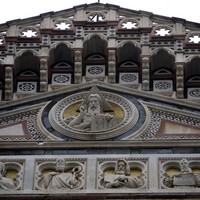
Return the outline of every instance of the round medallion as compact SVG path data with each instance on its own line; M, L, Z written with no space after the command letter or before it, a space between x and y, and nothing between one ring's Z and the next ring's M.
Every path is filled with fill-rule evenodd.
M88 95L87 91L81 93L72 95L63 99L59 103L55 104L49 113L49 121L53 128L62 134L71 137L84 140L98 140L110 138L114 137L129 130L133 126L134 126L138 119L138 112L135 106L131 104L128 100L118 95L109 93L103 92L101 96L97 94ZM101 107L101 111L97 109L93 111L92 108L95 107L94 103L97 107ZM99 98L100 103L94 102ZM88 103L88 107L80 110L87 106L84 105Z
M39 126L43 132L56 136L56 138L60 138L66 140L108 140L106 139L118 140L132 137L138 134L139 131L146 129L147 125L146 120L149 116L147 108L143 106L143 104L134 97L130 95L120 94L98 90L97 87L92 87L89 92L84 91L69 95L62 99L59 97L50 102L41 110L40 115Z

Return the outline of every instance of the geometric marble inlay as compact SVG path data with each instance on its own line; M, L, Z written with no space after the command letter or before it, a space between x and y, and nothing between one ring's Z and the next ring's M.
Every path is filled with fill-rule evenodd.
M27 125L26 121L21 121L23 122L14 123L11 125L0 126L0 137L24 137L29 138L30 136L27 129Z
M188 87L187 92L188 99L200 99L200 88L189 88Z
M65 84L71 84L71 74L69 73L63 74L65 73L60 74L54 73L56 74L52 74L52 84L56 85Z
M24 93L35 93L37 89L37 82L18 82L17 85L17 92Z
M87 65L86 68L86 76L91 76L93 77L96 76L94 77L99 76L105 76L105 65Z
M153 90L156 91L172 91L173 89L172 84L172 80L154 80L153 83Z
M164 119L161 119L160 127L156 135L158 136L159 135L174 135L191 134L189 135L194 134L200 134L200 127L197 127L189 125L176 122Z
M137 73L120 73L119 76L119 83L124 84L132 84L130 83L134 84L138 84L139 81L138 80L139 74Z

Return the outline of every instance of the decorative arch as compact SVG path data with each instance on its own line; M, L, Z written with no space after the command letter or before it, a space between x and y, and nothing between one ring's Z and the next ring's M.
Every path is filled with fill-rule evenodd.
M116 78L116 82L120 83L121 84L135 84L135 85L139 84L140 81L141 83L141 55L140 57L141 51L140 44L136 42L131 40L132 41L124 41L119 44L118 43L116 54L117 61Z
M97 23L98 22L102 22L106 20L106 13L98 11L92 11L94 12L89 12L87 15L87 20L90 22Z
M173 35L174 31L174 27L169 25L159 25L155 26L152 30L152 35L155 36L160 36L162 37L169 36Z
M152 55L150 61L150 90L161 92L167 92L175 90L176 85L175 68L174 64L175 60L175 55L173 51L172 50L168 48L163 47L161 48L157 48L152 51Z
M126 44L128 43L132 43L135 47L138 47L141 51L141 47L140 43L136 42L138 41L131 40L127 40L129 41L123 41L117 44L119 45L115 46L118 48L122 47Z
M190 56L185 59L185 63L189 63L190 62L194 59L196 58L200 59L200 55L192 55Z
M67 47L72 48L73 48L73 44L67 41L61 41L63 42L58 41L60 42L56 42L50 45L50 50L53 49L55 49L58 45L63 44L65 44Z
M200 32L198 31L193 31L189 33L188 33L185 38L185 42L188 43L199 44L200 42Z
M17 57L23 56L21 55L27 52L31 52L34 56L39 56L39 52L33 49L25 49L18 51L15 56L15 60Z
M138 29L140 24L140 21L134 18L126 18L122 19L119 23L119 25L118 25L120 29Z
M167 52L169 54L175 57L175 54L173 50L169 48L165 47L158 47L160 48L156 48L152 50L151 55L154 55L158 53L159 51L163 50Z
M103 40L107 42L107 36L103 35L105 34L99 33L93 33L86 35L84 38L83 43L84 43L88 40L89 40L94 36L98 36Z
M19 52L18 53L14 61L14 75L15 79L14 82L15 82L14 86L14 91L21 93L34 93L40 90L39 86L40 74L40 60L38 56L38 52L37 51L29 50L23 50Z
M14 63L15 75L19 75L18 74L23 72L27 70L32 71L34 68L34 72L39 75L40 65L40 61L38 56L38 52L33 50L23 50L19 52L16 55Z
M22 28L19 30L19 36L22 37L32 38L40 36L39 35L39 29L34 26L26 26Z
M106 76L107 74L108 69L107 68L107 44L107 40L106 36L100 33L93 33L95 34L90 34L86 36L83 45L83 76L85 76L91 78L101 77L101 78Z
M200 97L200 61L200 56L198 55L196 56L191 56L186 59L184 67L184 84L185 82L184 89L184 96L185 98L194 99L199 99Z
M73 83L74 71L74 55L73 44L72 44L68 42L57 42L50 46L50 48L48 61L49 75L49 83L54 85L69 84Z

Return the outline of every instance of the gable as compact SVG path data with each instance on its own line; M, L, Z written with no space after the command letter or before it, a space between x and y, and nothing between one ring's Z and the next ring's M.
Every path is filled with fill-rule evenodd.
M108 84L104 84L100 82L83 84L78 88L75 86L67 87L67 92L65 88L51 94L41 95L41 97L27 97L23 102L19 101L12 104L1 107L1 123L0 127L1 133L0 135L1 141L18 141L22 140L19 136L23 136L23 140L32 141L43 140L47 142L54 141L77 142L94 140L96 145L103 144L100 142L104 140L111 141L129 141L136 142L142 140L147 146L151 144L150 140L159 140L159 145L169 139L169 144L176 145L175 141L170 140L174 137L179 140L186 139L194 140L199 137L199 130L200 116L195 104L187 106L179 101L173 101L169 102L170 97L166 98L159 95L148 97L146 93L138 93L137 90L131 89L124 90L124 87L117 86L110 88ZM75 117L80 114L80 107L84 101L83 100L95 85L99 93L105 97L104 102L111 104L113 110L102 111L104 114L109 115L115 118L117 123L113 127L96 129L90 130L86 129L77 129L69 126L67 120ZM23 109L16 113L15 111L23 104ZM103 119L106 124L106 118L99 118L98 121ZM14 128L17 132L12 132ZM195 114L189 114L195 111ZM11 111L7 112L8 108ZM27 138L26 134L30 135Z

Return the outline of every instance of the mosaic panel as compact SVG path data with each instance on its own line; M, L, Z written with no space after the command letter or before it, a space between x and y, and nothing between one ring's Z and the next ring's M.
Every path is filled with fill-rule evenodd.
M173 89L173 85L172 80L154 80L153 83L153 90L156 91L172 91Z
M139 80L139 74L137 73L120 73L119 76L119 83L122 84L138 84Z
M187 95L188 99L200 99L200 88L188 88L187 91Z
M86 68L86 76L92 77L105 76L105 65L87 65Z
M37 82L18 82L17 85L17 92L22 93L35 93L37 90Z
M56 85L67 84L71 84L71 74L69 73L63 74L65 73L60 74L54 73L56 74L52 74L52 84Z

